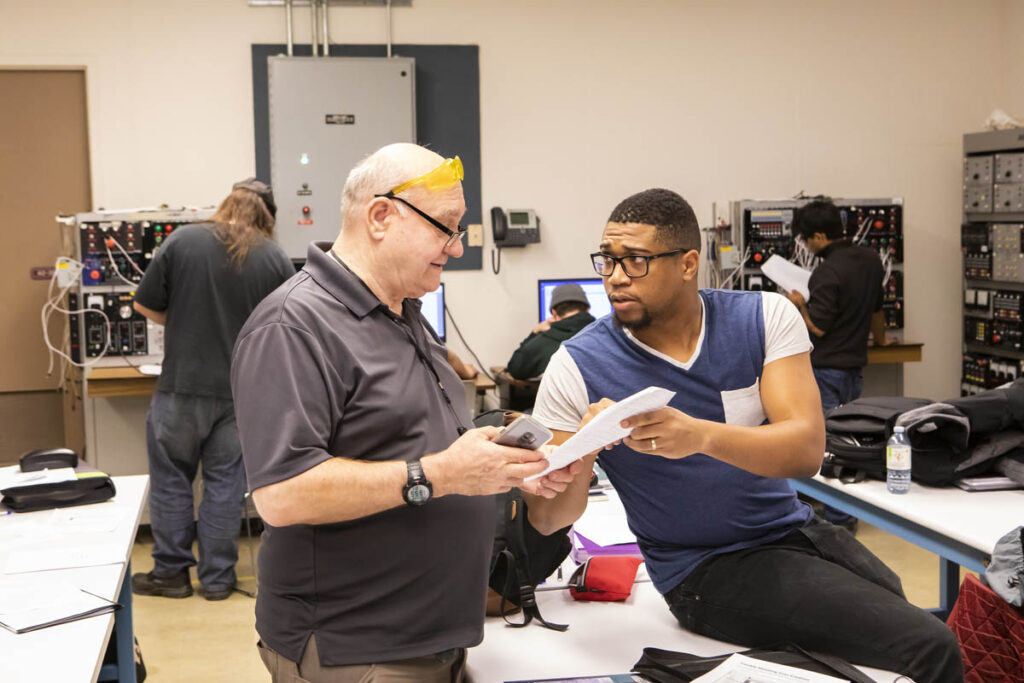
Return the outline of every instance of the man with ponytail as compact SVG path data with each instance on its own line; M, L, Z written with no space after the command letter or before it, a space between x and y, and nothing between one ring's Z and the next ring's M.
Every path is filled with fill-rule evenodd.
M201 591L208 601L229 598L236 581L237 541L246 486L229 378L232 348L241 327L259 302L295 273L291 262L272 238L276 208L270 187L252 177L235 184L208 223L183 226L168 236L157 251L136 292L134 306L143 315L166 328L162 370L147 418L147 446L150 476L150 518L154 539L154 570L132 576L133 593L182 599L193 594L189 568L196 564ZM201 463L203 486L198 522L194 522L193 483ZM191 546L198 536L198 565Z

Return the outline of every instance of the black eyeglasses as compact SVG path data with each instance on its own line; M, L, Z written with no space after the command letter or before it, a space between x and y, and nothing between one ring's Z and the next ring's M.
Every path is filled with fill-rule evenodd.
M393 194L393 192L389 192L385 194L376 194L374 198L385 198L402 202L405 205L436 228L449 237L444 246L446 250L461 240L466 235L467 231L460 225L457 231L453 231L439 221L406 200Z
M621 257L615 257L599 252L595 252L590 255L593 267L597 273L603 277L610 277L614 272L616 264L620 265L625 275L631 278L640 278L648 276L650 260L689 251L685 249L677 249L671 251L650 255L632 255Z

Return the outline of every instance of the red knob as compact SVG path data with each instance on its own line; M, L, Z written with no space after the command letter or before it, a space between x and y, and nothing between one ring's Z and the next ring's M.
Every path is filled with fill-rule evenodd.
M90 278L94 280L99 280L100 278L100 271L94 269L90 271Z
M302 209L302 213L307 216L310 212L310 207L308 206L303 206Z
M874 223L874 228L876 229L880 229L884 227L884 223L880 220L876 220Z
M764 257L761 253L757 253L753 255L753 260L758 263L762 261Z

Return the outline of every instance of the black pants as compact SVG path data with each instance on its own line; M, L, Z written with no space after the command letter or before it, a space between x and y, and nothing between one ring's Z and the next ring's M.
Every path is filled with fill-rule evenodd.
M715 556L701 563L684 581L664 596L673 614L684 628L702 635L748 647L770 647L781 642L791 642L809 650L841 657L852 663L903 673L918 683L962 683L963 669L958 641L941 620L906 601L899 578L846 530L816 518L806 527L793 531L778 541L755 548Z

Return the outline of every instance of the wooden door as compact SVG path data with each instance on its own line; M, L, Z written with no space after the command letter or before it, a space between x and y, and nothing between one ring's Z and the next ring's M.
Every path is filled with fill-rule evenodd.
M57 392L60 364L47 376L48 356L39 315L47 296L49 282L45 272L65 250L55 215L91 210L91 199L85 81L83 69L0 69L0 241L0 290L4 304L0 312L0 324L6 333L0 335L0 461L9 461L13 455L27 448L64 443L61 397ZM55 313L50 324L50 340L59 347L64 328L64 317Z

